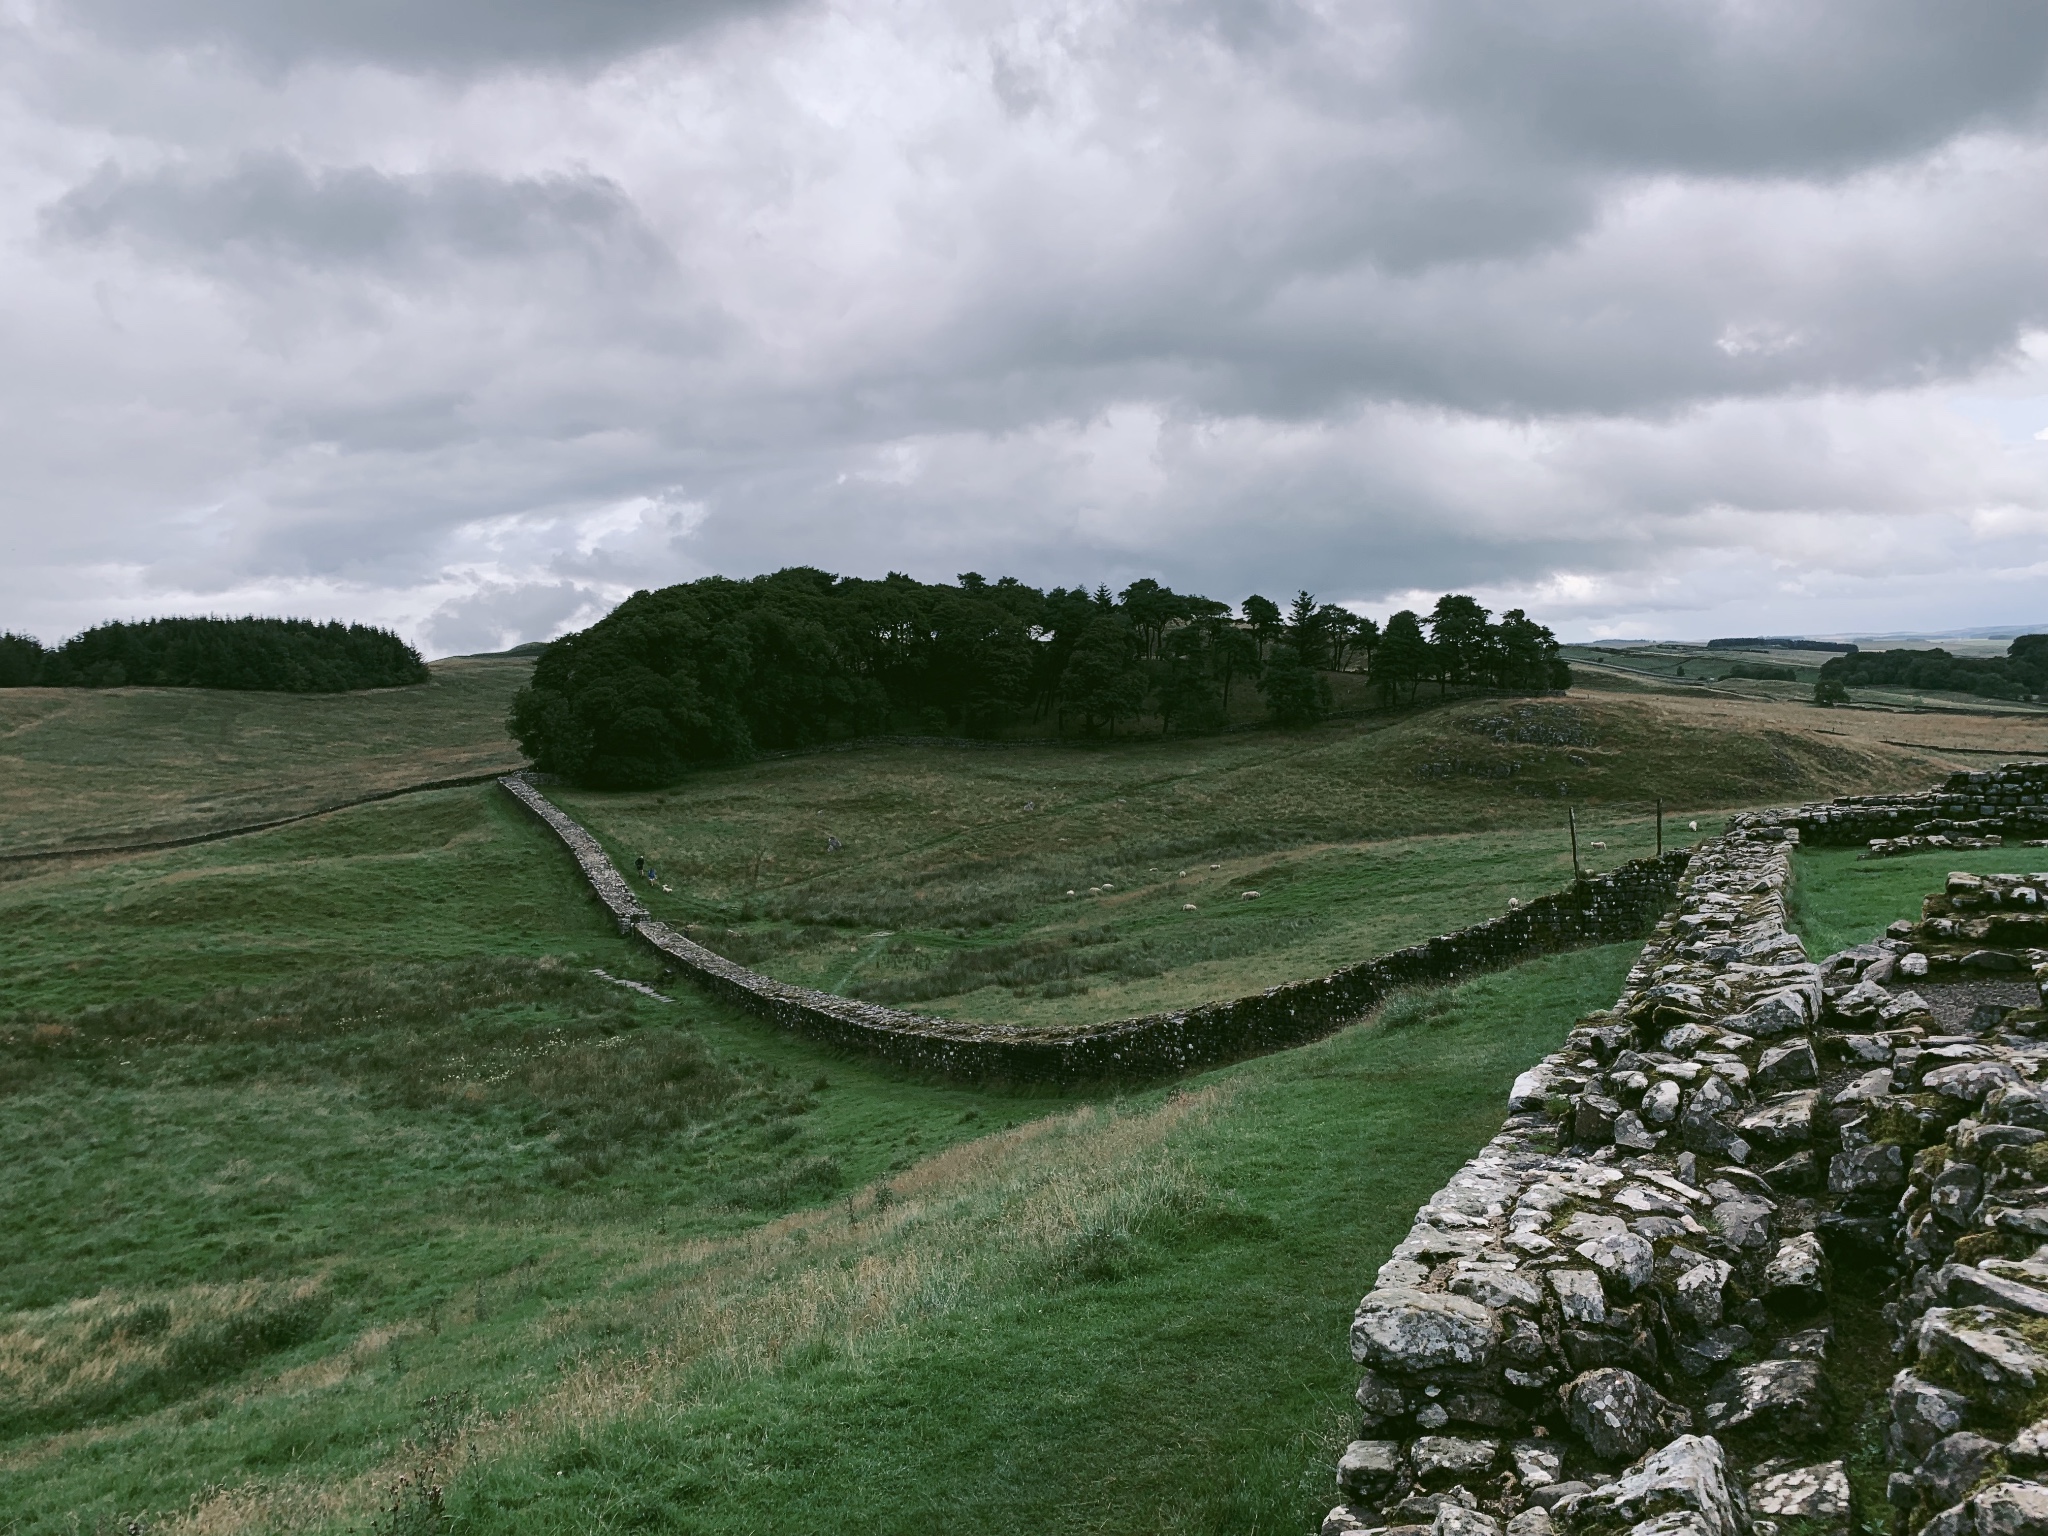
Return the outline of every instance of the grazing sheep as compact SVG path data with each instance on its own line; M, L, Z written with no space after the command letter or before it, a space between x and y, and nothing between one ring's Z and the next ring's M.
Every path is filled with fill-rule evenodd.
M1510 897L1507 904L1510 911L1518 910L1522 904L1518 897Z
M1196 905L1191 903L1186 903L1182 905L1181 910L1189 912L1198 910Z
M1250 900L1259 898L1260 892L1249 890L1242 893L1241 900Z
M1607 845L1606 841L1602 840L1593 840L1590 844L1591 847L1597 849L1606 849Z
M1688 830L1697 832L1699 825L1696 819L1688 822Z

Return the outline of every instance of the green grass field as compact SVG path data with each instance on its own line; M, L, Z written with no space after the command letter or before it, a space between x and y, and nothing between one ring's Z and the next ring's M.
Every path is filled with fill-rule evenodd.
M1300 1532L1329 1505L1329 1468L1349 1418L1348 1313L1418 1204L1497 1126L1511 1076L1617 991L1635 945L1589 949L1394 1003L1379 1017L1296 1051L1110 1097L992 1092L914 1081L821 1051L686 991L659 1003L589 974L659 980L654 960L613 933L554 840L496 789L430 791L186 850L8 870L0 899L0 1528L27 1532L440 1530ZM1569 701L1520 724L1574 740L1516 741L1509 706L1473 702L1308 732L1086 749L831 752L701 776L658 796L563 796L624 854L653 853L676 889L657 902L782 972L1005 1017L1100 1016L1328 968L1560 884L1567 868L1552 771L1583 806L1589 863L1646 852L1645 798L1724 807L1881 781L1900 759L1868 744L1690 722L1611 696ZM1803 853L1796 896L1809 939L1883 926L1940 874ZM201 803L208 771L175 765L183 725L138 693L136 726L160 764L156 811ZM499 748L473 699L468 739L443 720L385 755ZM1122 959L1042 978L1038 944ZM248 794L276 806L300 790L263 784L251 758ZM311 760L295 783L339 781L347 766ZM362 744L337 731L323 751L353 762ZM54 770L34 796L62 809Z
M1576 806L1582 864L1597 870L1655 851L1654 801L1664 798L1669 845L1720 829L1719 810L1873 781L1888 770L1887 749L1766 727L1742 734L1653 714L1616 699L1466 702L1304 732L1133 743L1115 750L902 748L816 754L700 774L657 794L549 791L606 841L621 868L649 857L667 889L639 886L654 911L730 957L783 979L960 1018L1026 1024L1071 1023L1181 1007L1323 972L1471 923L1571 880L1565 800Z
M1881 935L1888 924L1900 918L1919 919L1922 896L1942 890L1947 872L2027 872L2048 868L2048 849L2010 847L1978 850L1947 849L1862 862L1854 848L1803 849L1796 855L1789 907L1793 923L1815 959Z
M0 689L0 854L173 839L295 814L408 785L516 767L521 760L503 725L512 696L530 672L531 658L456 658L437 663L427 685L340 695L292 695L183 689Z

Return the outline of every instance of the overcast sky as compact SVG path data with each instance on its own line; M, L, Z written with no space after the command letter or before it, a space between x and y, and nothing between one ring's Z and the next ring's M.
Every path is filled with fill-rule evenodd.
M1449 588L1527 609L1570 637L1862 631L2048 622L2048 5L1990 0L1362 0L1361 4L719 0L0 0L0 625L56 640L104 617L253 610L387 622L434 654L492 648L586 624L635 587L805 563L854 574L1016 574L1041 585L1156 577L1227 600L1306 588L1377 614Z

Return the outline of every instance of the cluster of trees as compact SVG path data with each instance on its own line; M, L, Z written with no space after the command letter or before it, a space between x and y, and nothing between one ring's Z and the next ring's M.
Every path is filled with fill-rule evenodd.
M101 624L50 650L31 637L0 634L0 686L185 687L315 693L407 685L427 681L428 671L417 651L394 633L364 625L253 617L235 618L171 618Z
M1797 671L1793 666L1780 664L1739 662L1730 666L1723 675L1724 679L1738 679L1784 681L1797 681Z
M872 581L797 567L745 581L716 577L633 596L594 626L550 644L514 704L510 727L536 765L591 786L634 787L666 783L692 765L892 729L989 737L1026 718L1098 734L1149 716L1166 732L1220 728L1239 689L1256 688L1277 722L1301 725L1328 713L1331 670L1367 671L1389 703L1412 698L1425 683L1545 689L1569 685L1554 637L1517 610L1497 622L1470 597L1444 597L1429 616L1400 612L1384 628L1302 592L1286 611L1262 596L1231 606L1142 579L1113 595L1107 587L1041 590L968 572L954 585L923 584L899 573Z
M1891 686L1966 693L1988 698L2014 700L2038 696L2048 691L2048 634L2029 634L2011 640L2006 657L1957 657L1942 649L1918 650L1897 649L1836 656L1823 664L1815 695L1821 703L1845 701L1849 687Z

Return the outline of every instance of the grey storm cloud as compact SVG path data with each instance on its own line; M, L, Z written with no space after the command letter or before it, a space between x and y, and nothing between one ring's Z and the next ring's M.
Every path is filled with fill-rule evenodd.
M787 0L542 0L350 0L343 5L320 0L70 0L65 10L88 28L115 43L149 47L217 46L283 65L324 58L370 61L402 68L466 71L511 63L529 65L583 64L675 40L727 20L782 9Z
M614 182L588 173L505 178L465 170L395 175L365 166L311 167L279 153L252 153L230 169L214 174L183 167L127 173L110 164L45 209L45 228L59 240L127 240L152 255L210 265L243 254L313 268L354 265L403 266L431 257L489 261L513 260L569 247L627 248L657 266L663 249L640 224L635 207Z
M1154 574L1227 597L1306 584L1370 608L1450 586L1607 631L1854 627L1982 618L2048 618L2048 266L2048 14L2036 5L1638 0L1389 0L1339 7L1217 0L835 4L244 4L239 0L68 0L0 33L11 176L0 184L0 302L18 364L0 384L0 622L57 635L106 612L249 605L380 618L450 651L554 632L640 585L796 563L941 576L971 568L1065 582Z

